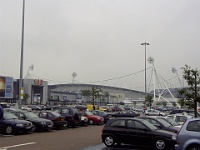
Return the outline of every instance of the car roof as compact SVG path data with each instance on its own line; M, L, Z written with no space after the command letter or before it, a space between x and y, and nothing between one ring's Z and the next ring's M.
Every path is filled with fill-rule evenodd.
M130 117L121 117L117 118L111 118L111 120L119 120L123 119L128 120L134 120L143 121L143 119L135 117L134 118Z

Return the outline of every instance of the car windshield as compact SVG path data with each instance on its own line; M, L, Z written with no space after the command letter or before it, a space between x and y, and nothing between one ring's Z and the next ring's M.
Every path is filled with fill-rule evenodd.
M14 119L18 119L18 117L11 113L4 113L4 118L5 120Z
M27 118L39 118L37 115L31 112L26 112L25 115Z
M166 120L174 126L178 126L179 124L173 119L169 118L165 118Z
M145 124L149 129L153 130L157 130L157 127L156 127L147 121L146 120L142 120L143 124Z
M54 111L51 112L54 116L59 117L60 115L60 114Z
M169 127L172 126L170 123L166 121L161 118L157 118L158 121L162 123L165 127Z

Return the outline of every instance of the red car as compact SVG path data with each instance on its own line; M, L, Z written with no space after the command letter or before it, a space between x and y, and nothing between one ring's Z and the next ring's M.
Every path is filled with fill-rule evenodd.
M95 115L88 111L83 111L84 115L88 118L88 124L92 125L93 124L103 124L104 122L104 118L99 116Z

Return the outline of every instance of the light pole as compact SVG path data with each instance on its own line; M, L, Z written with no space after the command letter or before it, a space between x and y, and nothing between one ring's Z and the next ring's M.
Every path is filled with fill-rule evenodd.
M21 104L23 99L24 90L23 85L23 58L24 44L24 21L25 7L25 0L23 0L23 4L22 17L22 32L21 47L21 54L20 69L20 74L19 89L19 104L21 108Z
M145 43L141 43L142 46L145 46L145 101L146 99L146 92L147 94L146 85L146 46L151 44L147 43L146 41Z

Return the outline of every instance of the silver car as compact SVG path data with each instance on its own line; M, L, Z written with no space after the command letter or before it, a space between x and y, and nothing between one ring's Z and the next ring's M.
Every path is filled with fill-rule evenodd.
M187 119L180 130L177 135L177 144L175 145L175 149L178 150L200 150L200 118L190 118L192 119Z

